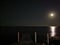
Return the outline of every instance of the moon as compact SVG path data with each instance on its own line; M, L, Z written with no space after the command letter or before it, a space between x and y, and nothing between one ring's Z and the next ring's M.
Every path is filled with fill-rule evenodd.
M49 15L52 17L55 15L52 13Z

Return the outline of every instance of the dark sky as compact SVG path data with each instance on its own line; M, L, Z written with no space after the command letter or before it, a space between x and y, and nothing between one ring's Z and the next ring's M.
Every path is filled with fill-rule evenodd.
M1 19L1 23L0 21L1 26L19 26L30 25L28 26L32 25L34 26L38 25L36 26L42 25L47 26L45 25L50 25L51 20L47 20L50 18L47 17L49 12L51 11L56 12L57 17L58 17L56 21L55 19L57 18L53 19L55 20L54 24L57 23L55 24L60 25L59 22L60 22L59 18L60 20L59 16L60 17L59 13L60 15L59 11L60 13L60 1L56 0L9 0L7 1L1 1L1 7L0 7L2 11L1 12L1 16L0 14Z

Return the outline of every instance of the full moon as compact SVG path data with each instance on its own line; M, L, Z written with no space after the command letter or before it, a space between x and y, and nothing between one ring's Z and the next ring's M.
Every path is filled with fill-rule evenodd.
M52 17L55 15L52 13L49 15Z

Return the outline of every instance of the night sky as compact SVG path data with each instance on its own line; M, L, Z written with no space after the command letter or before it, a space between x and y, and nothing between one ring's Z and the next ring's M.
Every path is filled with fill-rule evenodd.
M1 1L1 9L2 11L1 11L1 14L0 17L2 18L0 19L1 21L0 21L1 26L32 26L33 25L33 26L41 26L42 24L43 26L50 25L51 21L50 18L48 18L48 13L53 11L53 12L56 12L56 15L58 18L55 17L55 19L54 18L55 21L54 24L60 25L59 22L60 22L60 18L59 17L60 17L60 1L57 0L8 0L8 1ZM55 19L56 19L56 20Z

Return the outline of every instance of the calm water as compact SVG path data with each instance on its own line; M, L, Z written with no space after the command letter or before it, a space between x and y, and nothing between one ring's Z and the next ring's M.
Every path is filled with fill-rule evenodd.
M1 43L0 44L3 45L4 44L9 45L18 43L18 39L17 36L18 38L17 32L20 32L20 37L19 37L21 42L26 41L24 40L28 40L32 41L33 44L35 44L35 32L37 32L37 42L38 44L37 45L40 43L44 43L43 42L47 43L47 35L46 35L49 29L48 27L19 27L21 28L17 27L19 28L11 27L7 28L9 27L3 27L2 29L1 27L0 34L0 39ZM57 33L59 36L60 32L60 31L57 31L60 29L60 28L56 28L59 29L55 32L59 32ZM28 35L27 36L27 34L28 34Z

